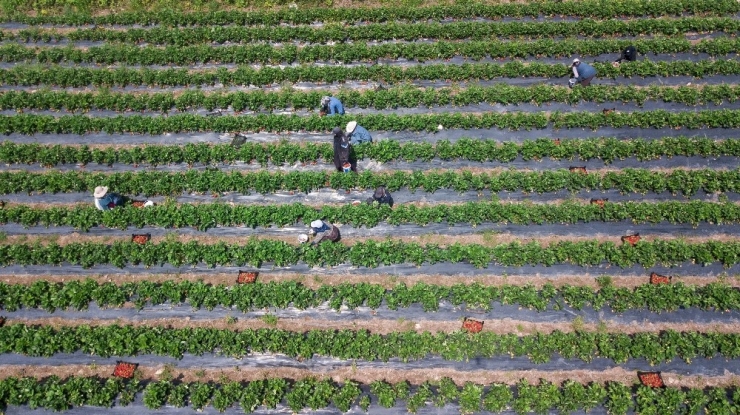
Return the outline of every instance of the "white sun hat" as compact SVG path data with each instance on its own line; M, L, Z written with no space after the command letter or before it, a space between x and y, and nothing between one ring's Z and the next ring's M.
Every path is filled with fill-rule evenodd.
M581 61L577 58L576 57L573 61L574 65L576 63L578 63Z
M356 121L352 121L348 123L346 127L346 133L351 134L349 133L353 133L356 128L357 124L357 122Z
M310 224L312 228L320 228L323 226L323 222L320 220L316 220L312 221L311 224Z
M94 197L97 198L103 198L107 193L109 189L108 187L104 186L99 186L94 189Z

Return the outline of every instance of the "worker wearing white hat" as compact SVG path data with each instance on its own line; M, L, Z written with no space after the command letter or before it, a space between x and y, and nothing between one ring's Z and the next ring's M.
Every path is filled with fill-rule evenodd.
M105 186L99 186L94 189L94 201L96 208L103 211L108 210L120 205L124 199L121 196L115 193L109 192L109 188Z
M577 58L573 60L571 67L574 77L569 80L569 87L572 88L577 82L583 86L589 86L593 78L596 76L597 72L595 68L585 63L581 62Z
M311 244L312 245L318 244L325 241L338 242L340 239L340 235L339 230L336 226L327 223L321 220L315 220L310 223L311 228L309 233L317 236Z
M352 145L355 145L363 143L368 143L372 142L372 138L368 130L359 125L358 125L356 121L352 121L347 124L345 132L349 138Z

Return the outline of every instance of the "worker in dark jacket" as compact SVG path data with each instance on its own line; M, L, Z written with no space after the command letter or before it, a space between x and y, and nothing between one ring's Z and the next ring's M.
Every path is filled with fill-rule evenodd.
M371 197L366 200L366 203L373 205L374 204L386 204L393 208L393 199L390 193L386 190L385 186L378 186L375 191L372 197Z
M569 80L569 87L573 87L577 82L583 86L589 86L593 78L596 76L597 72L595 68L585 63L581 62L576 58L571 66L574 77Z
M321 99L320 106L320 115L334 115L336 114L341 115L345 114L344 108L340 100L334 97L329 96L325 96Z
M635 61L637 58L637 52L635 47L631 45L624 50L623 50L621 55L619 59L616 60L613 64L613 66L618 67L622 61Z
M352 172L357 172L357 160L349 140L340 127L336 127L332 130L333 136L333 158L334 164L338 172L343 172L345 164L349 163Z
M310 225L311 226L310 233L311 234L316 236L310 245L315 245L320 243L329 241L332 242L338 242L341 238L339 230L336 226L327 223L321 220L313 220Z

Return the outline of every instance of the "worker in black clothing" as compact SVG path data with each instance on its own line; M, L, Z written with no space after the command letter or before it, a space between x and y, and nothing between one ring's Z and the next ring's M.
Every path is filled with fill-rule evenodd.
M333 136L333 158L334 164L338 172L344 172L344 164L349 164L351 172L357 172L357 163L352 146L343 131L340 127L336 127L332 130Z
M365 203L372 205L376 204L386 204L393 208L393 199L390 193L386 190L385 186L378 186L375 191L372 197L368 198Z
M618 67L622 61L635 61L637 58L637 52L635 47L631 45L630 46L623 50L621 55L619 59L616 60L613 64L613 66Z

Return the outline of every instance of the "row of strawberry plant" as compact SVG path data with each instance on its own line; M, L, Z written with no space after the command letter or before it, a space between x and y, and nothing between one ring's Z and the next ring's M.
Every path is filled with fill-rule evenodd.
M569 89L564 86L539 85L526 87L512 86L503 83L487 87L472 86L464 89L452 88L425 88L404 87L379 90L341 90L333 95L340 99L346 108L363 108L386 109L443 106L447 105L462 106L483 103L508 105L533 103L539 105L553 103L577 104L583 102L633 102L641 106L647 101L653 101L691 105L710 104L720 105L724 102L736 102L740 96L740 86L727 84L715 85L670 87L657 85L648 87L595 85L590 88ZM165 113L175 110L182 112L200 108L209 110L229 108L239 112L247 110L253 111L283 109L315 109L322 96L333 94L327 90L305 91L286 90L278 92L254 91L248 92L206 93L202 91L192 90L176 94L171 92L151 93L114 93L104 90L97 93L85 92L51 91L8 91L0 93L0 110L18 110L31 109L67 111L113 110L118 112L131 111L157 111Z
M671 128L675 129L740 128L740 110L723 109L679 112L672 112L664 110L604 113L600 112L533 113L523 112L448 113L400 115L372 114L322 117L317 114L308 116L263 114L248 116L228 116L214 117L191 114L178 114L166 117L137 115L108 117L92 117L85 115L67 115L63 116L24 114L0 117L0 133L5 134L17 133L29 135L40 133L51 134L82 134L98 132L113 133L134 133L156 135L167 133L194 132L225 132L266 131L273 132L296 131L330 132L335 127L354 120L369 130L384 131L437 131L439 124L448 129L497 129L522 130L543 129L551 126L557 129L614 127L619 128Z
M356 406L366 412L374 405L390 409L405 400L407 412L414 413L428 405L440 407L457 402L461 415L485 411L496 414L510 409L521 415L533 413L545 414L555 409L564 414L582 410L586 412L602 406L612 415L625 415L629 412L666 415L678 413L691 415L705 411L713 415L731 415L740 411L740 392L735 388L656 388L612 382L583 384L573 380L566 380L557 385L542 379L536 385L522 379L514 386L498 383L487 385L468 382L460 387L447 377L413 386L407 380L396 383L379 380L364 385L350 380L340 383L326 379L307 378L300 380L270 378L246 382L230 381L188 383L168 380L146 381L135 379L128 381L117 378L79 377L72 376L62 380L55 375L41 380L29 377L18 378L12 377L0 380L0 405L4 408L8 406L28 406L32 409L41 408L57 411L63 411L82 406L108 407L130 405L141 393L144 406L153 410L166 405L177 408L190 407L198 411L210 406L222 412L238 404L244 412L249 413L262 408L273 409L282 403L296 413L310 409L316 411L332 405L344 413Z
M318 172L294 171L287 173L225 171L210 169L205 171L190 170L183 172L148 171L113 173L95 173L74 171L41 173L27 172L0 172L0 194L29 193L92 192L95 187L105 185L123 194L136 195L178 195L184 192L199 193L238 192L244 194L255 192L266 194L282 191L297 191L308 192L322 188L345 189L372 189L384 184L391 192L402 188L432 192L441 189L452 189L459 192L489 190L493 192L515 192L542 193L566 190L573 192L616 189L624 193L659 193L668 192L690 196L702 191L709 193L722 192L740 192L740 170L725 171L715 170L675 170L667 172L632 169L595 173L571 172L567 170L553 170L538 172L509 171L486 173L474 173L467 171L397 172L379 173L366 170L359 174L349 174L322 171Z
M565 304L578 310L588 306L598 310L606 308L619 313L632 309L647 309L654 312L668 312L692 307L723 312L740 309L740 290L722 283L711 283L705 286L674 284L646 284L633 288L615 287L606 279L598 291L589 287L567 285L557 288L548 283L540 289L527 285L485 286L477 283L448 286L433 285L420 282L410 287L402 282L387 291L382 285L365 283L325 285L313 290L295 281L260 283L229 286L212 284L201 281L129 282L118 285L111 282L101 283L89 279L84 281L57 282L37 281L30 285L0 283L0 308L12 312L21 309L42 309L52 313L58 309L86 310L93 301L101 308L123 307L126 302L133 302L139 310L147 305L186 304L197 309L204 308L210 311L219 306L237 309L242 312L274 308L294 307L306 309L327 303L333 309L365 307L376 309L386 304L393 311L420 303L425 311L437 311L441 302L446 301L457 306L490 311L496 303L515 305L539 311L550 309L561 310Z
M190 45L204 43L248 43L260 41L279 42L301 41L312 43L397 40L410 41L425 39L455 40L459 39L488 40L494 37L518 38L523 37L567 37L584 36L588 37L653 35L658 34L670 36L690 32L737 32L740 28L740 22L732 18L710 18L688 17L677 19L612 20L595 21L589 19L572 22L506 22L495 24L484 22L426 23L403 24L399 23L373 24L347 27L337 24L318 28L309 26L285 27L208 26L192 28L130 28L126 30L114 30L98 27L91 29L79 29L72 31L61 31L54 29L33 28L16 31L0 31L0 40L29 42L92 41L135 43L142 42L161 45Z
M241 26L250 25L261 25L276 26L282 23L297 24L311 24L317 22L381 22L397 20L414 21L479 18L498 19L505 17L534 17L559 15L564 16L600 18L659 16L678 16L689 14L721 16L740 12L740 6L732 0L709 1L705 0L634 0L615 3L606 3L596 0L582 1L545 1L525 3L516 3L449 5L441 5L425 7L407 6L368 8L314 8L286 9L274 11L251 11L229 10L189 12L185 13L166 10L131 11L92 15L88 13L28 14L13 14L5 17L5 21L25 23L31 25L51 24L62 25L148 25L183 26L222 25L233 24ZM20 11L33 3L18 4ZM54 3L48 3L47 8Z
M333 223L340 223L356 227L373 227L384 221L392 225L413 224L424 226L432 223L467 224L474 226L487 222L529 225L550 223L559 224L574 224L598 221L611 222L628 220L635 224L670 222L696 225L707 223L719 225L740 222L740 206L732 203L715 203L694 200L689 202L667 202L651 203L634 202L595 204L588 205L570 202L557 205L474 202L452 205L436 205L420 207L413 205L400 205L392 209L386 205L377 206L363 205L323 206L319 209L297 203L272 205L182 204L167 203L145 209L129 206L105 213L90 205L69 207L33 207L17 205L0 208L0 223L15 223L25 226L71 226L84 231L96 226L124 229L148 226L171 228L193 227L203 231L216 227L255 227L292 226L320 218Z
M306 65L295 67L277 68L267 67L259 69L243 66L231 71L223 68L213 71L194 71L189 68L177 69L89 68L52 65L15 65L11 68L0 68L0 82L7 85L27 86L44 85L63 87L82 87L86 86L119 87L142 85L151 86L189 86L221 84L225 86L253 85L262 86L285 82L342 82L350 80L396 82L423 80L470 81L501 78L540 77L564 77L570 73L567 66L558 64L510 62L501 64L483 63L417 65L406 67L387 65L357 66L328 66ZM646 60L624 63L618 68L602 63L593 63L601 78L672 76L687 76L702 77L716 75L740 75L740 62L733 60L713 60L657 62Z
M499 334L484 331L474 335L462 331L443 333L394 332L382 335L365 331L339 330L314 330L298 332L275 329L246 329L239 331L205 328L188 328L178 329L127 325L59 327L17 323L0 327L0 352L49 357L59 353L81 353L103 357L151 354L183 358L184 354L199 355L218 352L222 356L241 358L251 353L278 353L297 358L308 358L319 356L343 359L382 360L397 358L406 361L438 356L448 360L464 360L499 356L528 357L534 364L549 362L556 353L567 359L579 359L589 362L598 357L612 360L619 365L631 359L646 359L651 365L679 358L688 362L696 357L735 359L740 357L740 334L663 331L659 333L641 332L631 334L577 331L568 333L558 331L521 336L517 333Z
M576 39L520 41L474 41L419 43L389 43L370 46L365 43L303 46L285 45L278 47L266 44L214 47L210 45L153 47L149 46L109 45L80 49L72 47L28 47L17 44L0 45L0 62L36 62L46 64L64 62L77 63L155 65L189 65L201 63L267 64L310 63L321 61L344 63L382 59L408 59L418 61L449 59L457 56L477 60L489 57L493 58L562 57L577 54L588 56L617 53L632 44L643 53L668 54L684 52L689 53L705 53L715 56L725 55L737 52L740 40L731 38L704 39L695 44L684 37L626 40L588 40Z
M301 262L311 266L335 266L343 264L373 268L383 265L406 264L469 263L478 268L484 268L491 264L519 267L530 265L552 266L558 264L570 264L580 266L612 265L624 268L637 265L648 268L658 265L673 266L687 263L705 265L720 263L727 267L740 263L740 241L689 243L682 240L658 240L650 242L637 242L634 246L629 243L601 242L590 240L576 242L566 241L544 245L534 241L524 244L517 242L489 246L455 243L444 247L434 244L407 243L395 240L358 242L351 246L340 244L303 245L297 246L271 239L255 239L241 245L221 242L210 245L193 241L185 243L177 241L141 244L134 242L115 241L111 244L88 242L66 244L12 243L0 246L0 265L78 265L87 268L97 265L110 265L122 268L128 265L160 266L168 264L178 267L191 265L222 266L260 266L267 261L281 268Z
M678 156L695 157L705 157L740 156L740 140L730 139L720 141L707 138L667 137L659 139L642 139L622 140L615 138L566 139L555 140L547 138L524 141L520 143L492 140L464 138L452 143L447 140L439 140L436 144L408 142L403 144L393 140L384 140L374 144L359 144L353 147L357 158L388 162L401 160L408 161L456 160L511 162L520 157L525 161L549 158L556 160L601 160L606 164L632 157L645 161ZM0 144L0 162L8 164L39 164L45 167L52 167L65 164L100 165L127 164L134 165L147 164L153 166L186 163L190 166L240 162L250 163L257 162L266 167L268 162L277 165L331 161L333 152L331 143L312 143L296 144L288 142L268 143L258 143L248 142L237 148L230 145L213 145L206 143L188 143L183 146L173 145L154 145L125 148L51 145L21 144L6 141Z

